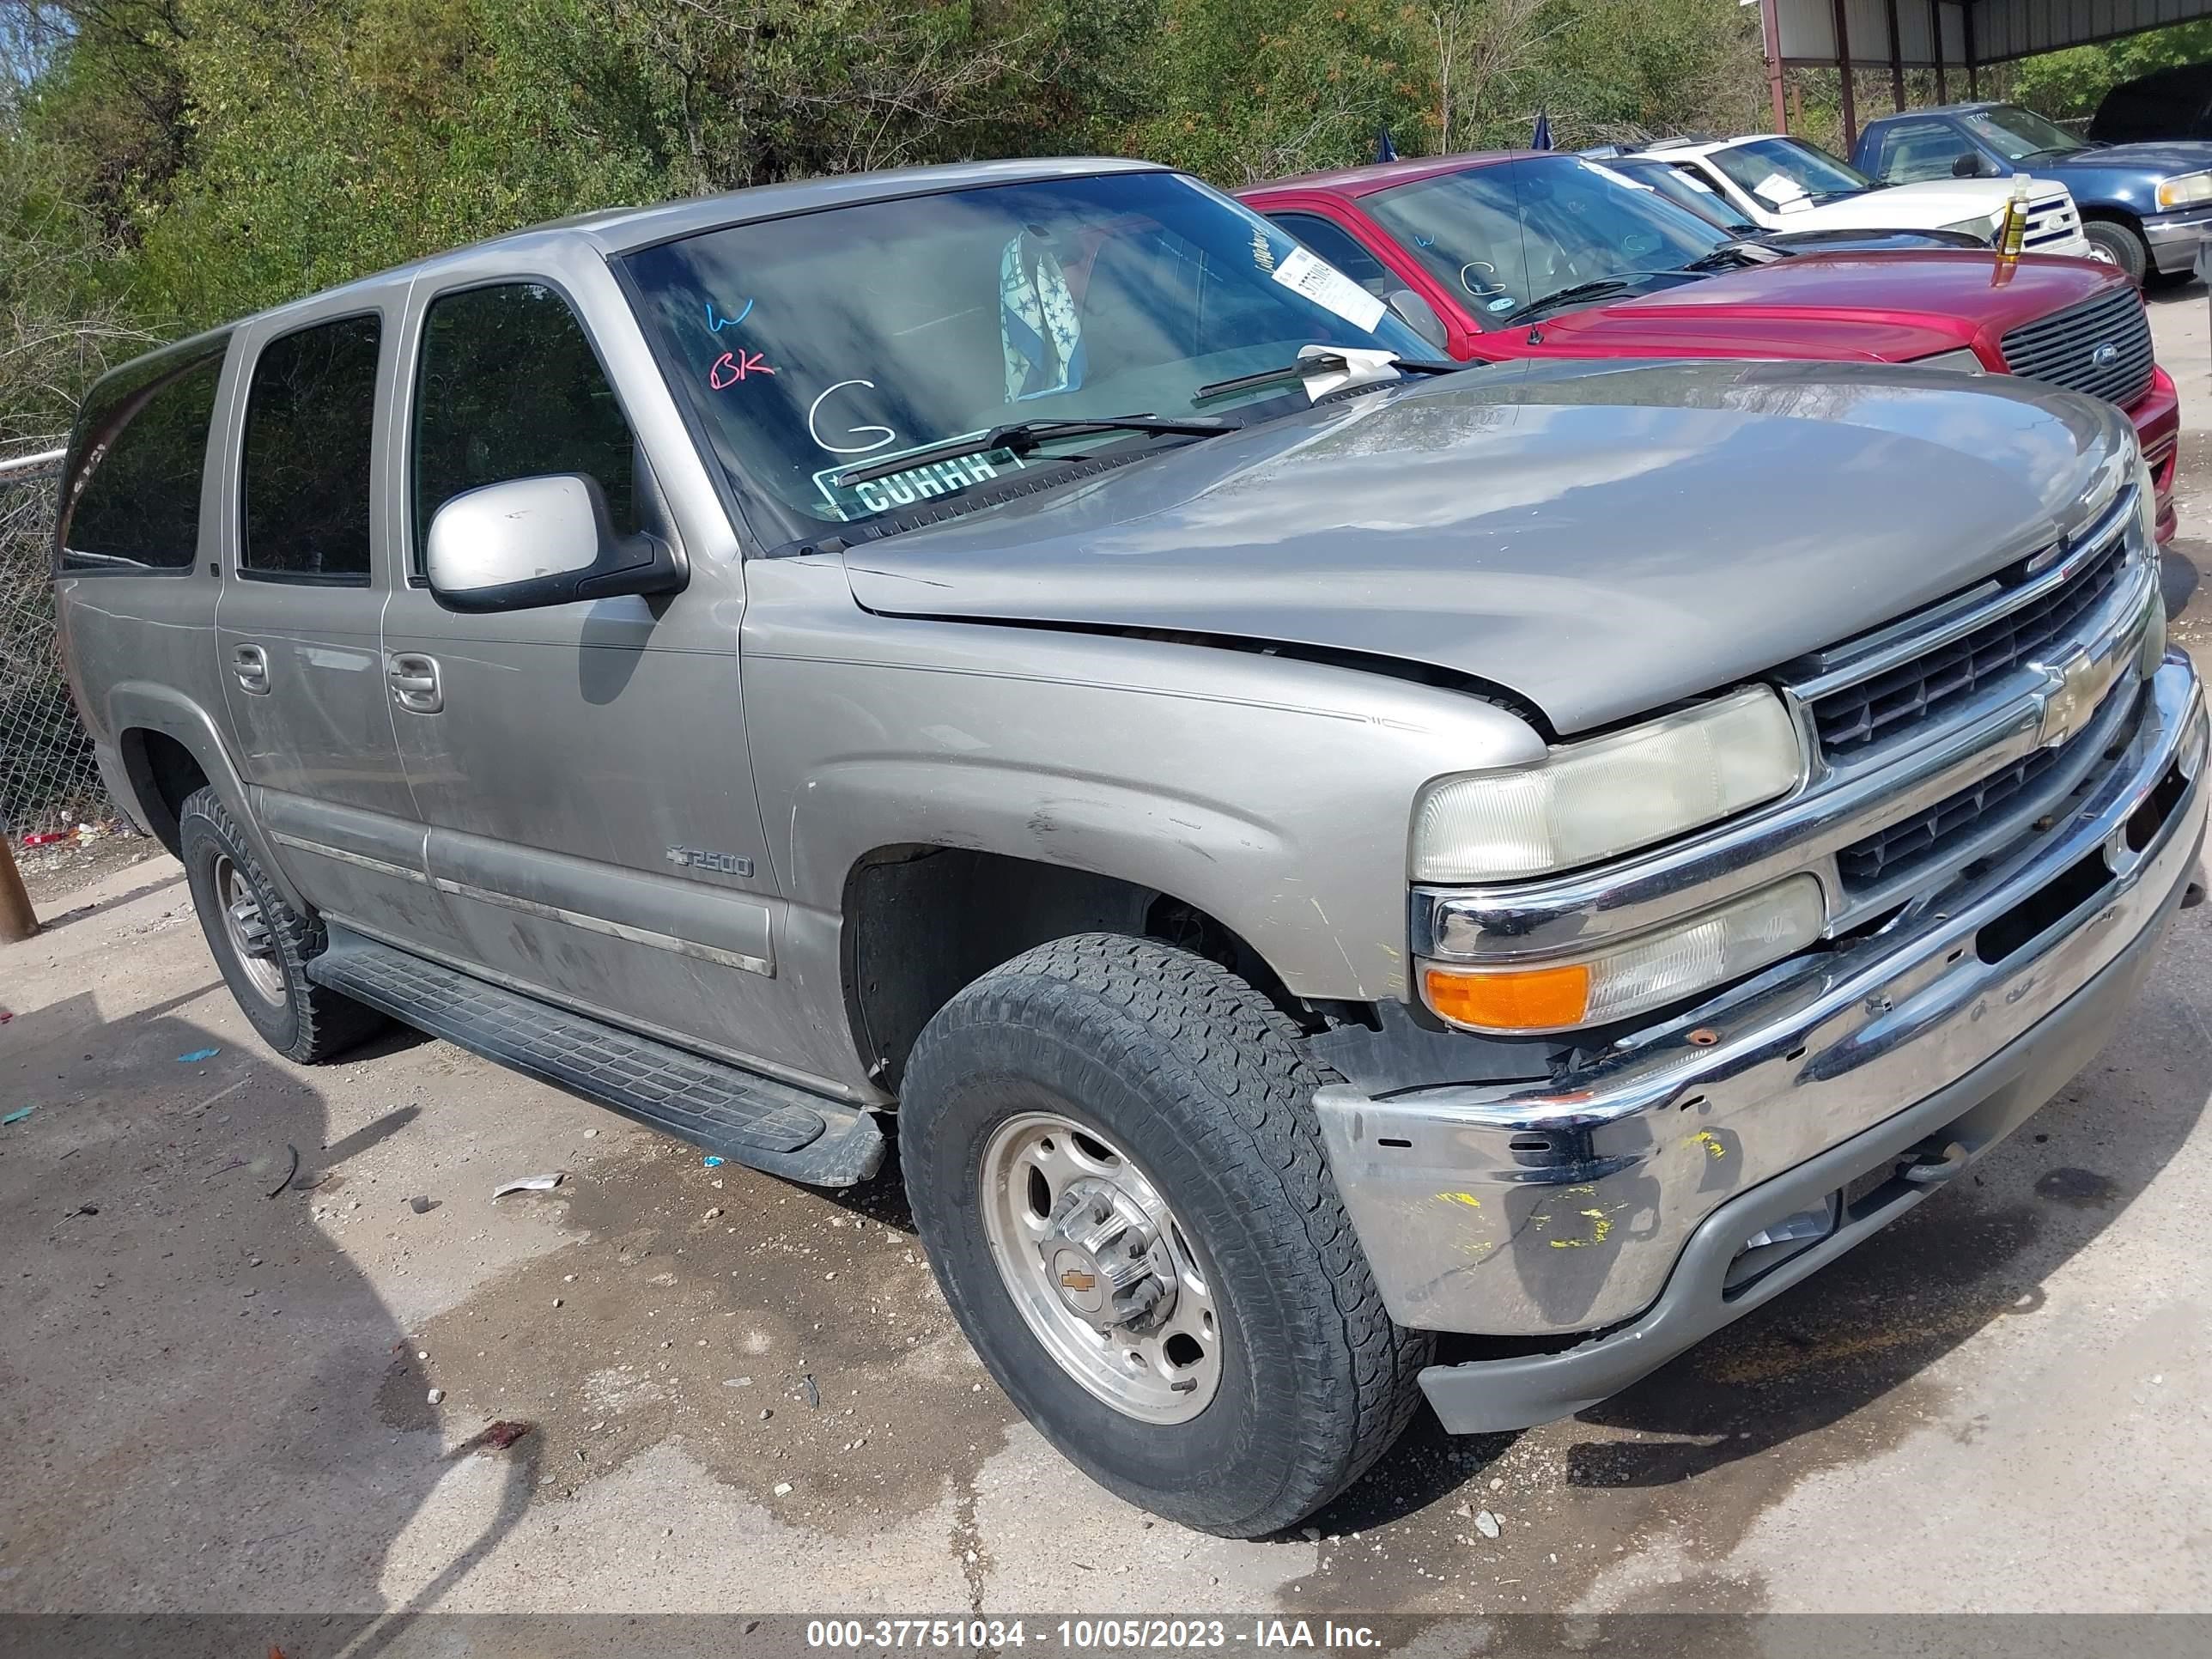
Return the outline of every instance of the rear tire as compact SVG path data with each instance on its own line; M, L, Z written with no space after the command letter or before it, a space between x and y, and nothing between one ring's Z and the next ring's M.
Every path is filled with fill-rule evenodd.
M951 1309L1001 1388L1067 1459L1121 1497L1182 1524L1227 1536L1255 1537L1295 1524L1353 1483L1395 1439L1420 1401L1417 1377L1433 1340L1390 1321L1327 1167L1310 1097L1332 1075L1307 1058L1290 1021L1249 983L1210 961L1146 939L1087 933L1036 946L957 994L923 1030L906 1071L900 1116L902 1158L914 1214ZM1141 1255L1181 1281L1123 1325L1100 1330L1072 1308ZM1112 1364L1143 1346L1149 1330L1154 1364L1133 1364L1133 1389L1117 1390ZM1103 1246L1095 1240L1134 1216L1125 1199L1148 1214ZM1151 1385L1163 1375L1191 1391L1182 1398ZM1160 1364L1158 1334L1181 1325ZM1068 1255L1070 1228L1091 1241Z
M2081 232L2092 248L2094 255L2109 261L2137 286L2142 286L2150 265L2149 250L2142 237L2126 225L2107 220L2094 220L2084 222Z
M212 787L203 787L186 799L179 815L179 850L196 908L210 951L242 1012L270 1047L297 1062L316 1063L356 1044L386 1023L379 1012L307 979L306 963L326 947L322 923L292 908L277 892Z

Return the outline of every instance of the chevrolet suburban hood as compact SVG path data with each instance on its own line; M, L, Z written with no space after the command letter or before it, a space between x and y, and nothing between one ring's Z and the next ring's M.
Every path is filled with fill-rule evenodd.
M2121 285L2118 271L2081 261L2028 260L2005 272L1994 253L1966 250L1923 250L1914 252L1813 254L1729 272L1545 321L1544 342L1554 349L1589 349L1651 356L1729 351L1747 356L1899 362L1964 346L1984 327L1993 337Z
M869 611L911 617L1180 631L1361 653L1453 670L1507 687L1539 706L1561 732L1582 731L1732 684L1933 601L2019 559L2077 522L2084 493L2127 459L2127 426L2116 410L1996 377L1970 386L1943 372L1772 363L1556 365L1519 362L1397 386L1182 447L1079 484L849 549L844 556L854 599Z

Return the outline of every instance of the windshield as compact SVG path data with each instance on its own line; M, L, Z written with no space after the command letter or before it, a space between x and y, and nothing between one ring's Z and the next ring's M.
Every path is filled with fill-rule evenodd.
M692 400L718 459L733 478L766 494L794 534L959 495L1013 474L1041 476L1098 449L1191 441L1188 434L1094 434L1037 448L987 447L862 482L839 476L1011 423L1142 415L1249 418L1310 402L1298 379L1200 400L1199 388L1289 364L1306 345L1387 350L1413 360L1434 355L1376 299L1262 219L1183 176L1147 171L999 185L862 204L722 228L638 252L624 262L672 378Z
M1801 200L1817 202L1843 198L1878 187L1875 181L1828 153L1794 138L1757 138L1709 153L1709 158L1730 180L1771 208L1781 209Z
M1647 186L1668 200L1734 235L1755 234L1759 228L1741 217L1738 211L1709 184L1669 162L1646 159L1606 161L1607 168L1627 177L1632 182Z
M1678 271L1730 240L1715 226L1598 166L1566 155L1492 164L1425 179L1364 197L1361 204L1380 224L1455 292L1469 296L1471 313L1498 319L1537 299L1578 283L1626 276Z
M2063 154L2088 148L2088 144L2040 115L2019 106L2001 106L1966 114L1965 123L1976 135L2008 160L2015 162L2043 154Z

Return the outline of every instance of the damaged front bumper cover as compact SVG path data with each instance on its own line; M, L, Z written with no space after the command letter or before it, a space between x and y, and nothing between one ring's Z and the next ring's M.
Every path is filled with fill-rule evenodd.
M1570 1413L1617 1391L1894 1219L2030 1115L2102 1046L2149 963L2163 923L2191 885L2204 828L2206 718L2201 691L2186 659L2171 655L2148 686L2144 712L2125 750L2062 826L1951 892L1785 982L1745 993L1559 1084L1455 1085L1392 1093L1333 1085L1315 1097L1332 1168L1392 1316L1412 1328L1561 1340L1559 1350L1430 1369L1421 1382L1448 1430L1467 1433L1522 1427Z

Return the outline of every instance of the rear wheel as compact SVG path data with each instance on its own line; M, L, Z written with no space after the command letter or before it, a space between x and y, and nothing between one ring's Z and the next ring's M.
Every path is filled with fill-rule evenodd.
M1042 945L985 975L954 997L925 1030L908 1067L901 1109L902 1159L915 1218L952 1312L1000 1385L1062 1455L1121 1497L1188 1526L1232 1536L1256 1536L1296 1523L1356 1480L1396 1437L1415 1408L1431 1340L1390 1322L1328 1173L1310 1099L1329 1074L1306 1058L1291 1023L1249 983L1212 962L1149 939L1091 933Z
M2128 226L2110 221L2095 220L2083 223L2082 233L2090 246L2092 257L2116 266L2134 283L2141 286L2150 264L2148 249L2141 237Z
M201 788L185 800L179 814L179 852L208 946L241 1010L269 1046L295 1060L312 1064L349 1048L384 1024L382 1015L307 978L306 963L325 947L321 922L293 908L279 896L213 788Z

